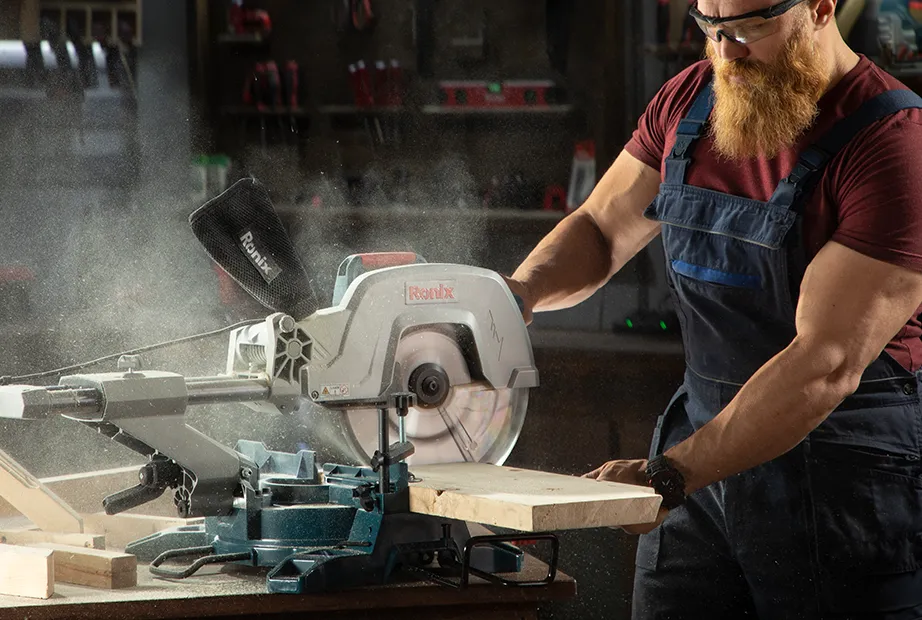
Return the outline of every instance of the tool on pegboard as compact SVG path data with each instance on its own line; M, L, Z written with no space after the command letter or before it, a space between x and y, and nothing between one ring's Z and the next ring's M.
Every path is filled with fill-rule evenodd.
M364 33L371 34L379 21L378 4L372 0L341 0L334 12L333 18L339 31L345 33Z
M545 191L543 206L543 211L567 211L567 193L565 188L561 185L549 185Z
M595 145L593 140L576 142L571 170L571 174L567 196L567 211L571 212L579 207L588 197L594 188L596 183Z
M229 29L232 34L241 35L247 34L265 37L271 34L272 26L271 19L267 11L260 9L255 9L247 7L244 0L232 0L228 15Z
M444 80L437 83L439 104L448 107L465 106L475 108L499 108L546 107L560 103L565 93L551 80L518 80L496 81L472 80Z
M268 88L268 74L265 62L258 62L253 65L253 69L248 74L244 82L242 99L244 104L249 105L254 105L257 109L262 110L266 107Z
M282 81L282 96L284 100L284 104L293 109L299 108L299 90L300 86L299 73L299 66L296 60L288 60L285 64L281 77Z
M370 77L365 63L362 59L355 63L349 64L347 68L349 73L350 82L355 104L359 107L369 107L375 104L373 90Z

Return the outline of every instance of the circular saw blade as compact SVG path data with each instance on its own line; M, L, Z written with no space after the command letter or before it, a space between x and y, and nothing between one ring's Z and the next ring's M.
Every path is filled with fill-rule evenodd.
M432 329L423 329L404 336L398 344L395 356L397 372L396 380L401 389L407 390L412 372L424 364L437 364L449 378L450 388L447 397L439 406L429 408L417 406L410 409L405 420L406 438L415 446L415 453L407 459L408 464L424 464L469 461L502 464L512 450L524 424L528 393L527 389L493 388L486 382L472 380L464 354L452 334ZM355 409L344 412L345 426L363 453L359 456L365 463L378 446L377 411L373 409ZM392 443L398 439L398 418L395 412L390 413L390 435Z

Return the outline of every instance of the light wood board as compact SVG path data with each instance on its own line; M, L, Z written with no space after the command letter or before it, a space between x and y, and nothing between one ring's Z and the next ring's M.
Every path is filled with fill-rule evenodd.
M96 534L70 533L63 534L59 533L34 530L0 530L0 543L16 545L32 545L40 543L54 543L94 549L105 549L105 536Z
M48 599L54 594L54 565L51 550L7 545L0 545L0 594L33 598Z
M618 526L654 522L662 499L649 488L564 475L478 463L453 463L410 467L410 471L421 480L410 484L410 508L412 512L486 524L522 531L562 530Z
M195 525L205 523L203 518L182 519L177 517L166 517L145 515L125 514L108 515L104 513L83 514L85 532L105 535L107 549L124 549L127 544L131 542L162 530L185 525Z
M137 559L135 555L49 543L35 544L35 548L45 549L53 551L54 577L56 581L101 588L112 589L131 587L137 585Z
M66 533L79 533L83 531L81 518L78 513L25 469L8 454L0 450L0 496L8 502L19 512L42 530Z

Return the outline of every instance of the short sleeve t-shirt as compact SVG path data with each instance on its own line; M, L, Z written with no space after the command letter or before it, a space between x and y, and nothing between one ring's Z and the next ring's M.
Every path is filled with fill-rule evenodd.
M903 110L863 130L831 160L803 210L803 232L807 260L811 260L825 243L831 240L867 256L922 272L922 109ZM757 200L768 201L780 180L792 170L799 153L839 121L857 110L863 102L887 90L907 88L862 55L857 65L820 99L817 121L795 146L772 159L718 160L709 136L700 139L685 179L687 184ZM625 149L634 157L663 174L663 162L674 144L677 125L688 111L698 92L713 77L710 61L698 62L668 81L652 99ZM922 367L922 306L885 349L907 369L914 371Z

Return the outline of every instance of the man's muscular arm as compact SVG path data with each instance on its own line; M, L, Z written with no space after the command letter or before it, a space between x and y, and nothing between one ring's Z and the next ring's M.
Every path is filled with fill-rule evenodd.
M660 173L623 151L606 173L583 205L565 218L544 238L508 280L510 288L525 301L525 319L530 320L531 311L553 310L572 306L588 298L660 232L659 223L645 219L642 213L656 195L660 181Z
M841 401L856 390L862 373L922 303L922 273L870 258L835 242L829 242L812 261L803 280L796 318L797 335L790 345L756 372L722 412L688 439L665 452L686 479L686 491L690 493L709 484L773 459L793 448L826 418Z

